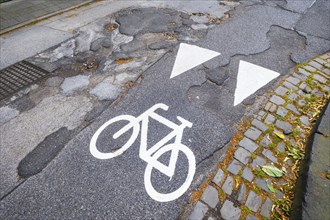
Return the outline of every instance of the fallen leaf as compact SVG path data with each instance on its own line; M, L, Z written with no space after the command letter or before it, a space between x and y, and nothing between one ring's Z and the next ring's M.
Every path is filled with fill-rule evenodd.
M262 170L268 175L272 177L281 177L283 175L283 171L273 166L262 166Z
M276 191L273 187L272 185L268 184L267 185L268 189L272 192L275 193Z
M282 134L277 132L274 132L275 135L282 139L284 139L286 137Z

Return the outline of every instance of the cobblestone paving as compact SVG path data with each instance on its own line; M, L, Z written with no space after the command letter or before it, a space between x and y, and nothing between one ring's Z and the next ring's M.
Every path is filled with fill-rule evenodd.
M31 1L25 1L17 0L15 1L9 2L1 5L0 10L1 17L0 18L0 30L3 30L7 28L12 27L24 22L31 21L40 17L78 5L86 2L90 2L90 0L72 0L68 1L60 0L55 0L49 1L45 0Z
M305 144L316 115L311 106L321 99L329 99L330 86L330 51L311 60L307 63L299 65L286 79L282 81L262 110L256 114L252 120L244 123L243 127L233 139L227 152L226 159L218 165L213 175L206 180L199 191L192 195L192 199L196 201L197 195L201 195L192 212L189 219L194 220L211 219L223 219L227 220L242 219L281 219L286 214L284 204L291 205L290 200L286 199L292 191L290 184L295 183L297 176L297 167L299 167L299 161L303 156ZM266 165L279 168L285 174L278 178L267 175L262 168Z

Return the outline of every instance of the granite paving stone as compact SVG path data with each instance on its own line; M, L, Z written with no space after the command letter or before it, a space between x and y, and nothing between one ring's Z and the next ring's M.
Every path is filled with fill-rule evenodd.
M312 89L310 88L312 87L306 86L303 90L304 93L309 93L307 94L311 93Z
M315 94L315 96L320 97L324 96L324 93L320 91L316 88L310 93Z
M317 70L313 67L306 65L308 66L304 66L304 68L308 71L312 73L316 71Z
M283 152L285 152L285 144L282 142L280 142L277 146L278 151Z
M265 107L265 110L269 112L274 112L276 109L277 107L278 106L271 102L268 102Z
M264 132L267 130L268 130L268 126L260 121L256 119L255 119L251 122L253 123L251 124L260 130Z
M227 169L229 172L235 175L239 173L238 172L241 170L242 166L242 163L241 163L238 161L234 159L228 166Z
M209 185L208 185L202 195L201 200L211 207L214 208L218 203L219 202L218 193L217 189Z
M296 90L298 90L298 88L289 82L287 81L286 80L283 84L283 86L284 86L289 89Z
M269 193L270 191L267 186L267 182L266 181L262 179L256 178L254 181L255 184L259 186L263 191L264 189L264 191Z
M312 74L304 69L300 68L298 69L299 73L300 73L306 76L310 76L308 75Z
M235 159L236 159L241 162L241 163L246 164L248 163L250 156L251 158L251 153L244 149L245 148L240 147L235 151L234 155Z
M218 170L212 181L216 184L220 186L220 184L222 181L224 177L224 171L223 173L222 169L218 169Z
M281 129L284 130L292 130L292 125L290 123L279 120L276 120L275 126L276 126Z
M222 189L226 194L231 195L233 190L234 182L234 181L233 177L229 176L228 176L222 187Z
M300 115L300 113L296 107L292 104L287 104L286 108L291 111L298 115Z
M264 115L265 117L266 112L264 111L259 111L258 115L263 117Z
M201 220L203 219L205 215L208 210L208 209L207 205L203 204L202 202L198 201L195 206L192 213L191 214L188 219L191 220Z
M262 206L260 213L263 216L267 218L270 218L270 214L273 204L270 198L269 199L268 196L266 200Z
M239 142L239 146L243 147L244 148L252 153L258 148L258 145L256 143L249 139L245 137Z
M330 55L326 53L320 56L322 59L328 59L330 56Z
M244 183L242 183L238 192L237 196L237 200L240 204L244 204L246 195L247 195L247 189Z
M278 200L279 199L283 198L284 195L281 191L277 190L276 189L275 196Z
M253 140L257 140L260 135L261 135L261 131L253 127L250 127L244 134L245 136Z
M259 218L254 216L250 214L246 217L246 220L259 220Z
M291 83L291 84L296 85L300 82L300 80L294 77L291 77L291 76L286 79L286 80Z
M322 76L323 77L327 79L330 79L330 76L325 73L325 71L320 72L322 71L318 71L317 74ZM329 63L329 68L328 66L329 69L328 69L325 70L329 70L330 69L330 68L330 64ZM325 83L325 82L324 81L324 83Z
M273 115L269 114L268 113L267 117L266 117L264 122L267 124L273 124L274 123L276 119Z
M250 192L248 196L247 200L245 204L249 209L255 212L257 212L260 206L261 206L262 200L262 196L256 194L255 192L251 191Z
M308 103L304 100L302 99L298 101L298 105L301 106L307 105L305 104Z
M296 93L292 93L288 95L288 99L291 99L289 100L294 101L299 97Z
M297 91L297 93L299 96L303 96L303 98L306 94L306 92L305 91L300 89L300 90Z
M270 111L269 110L273 104L274 103L268 102L267 102L264 108L266 111Z
M287 109L281 106L279 106L279 108L277 110L276 114L282 117L285 117L287 115L288 111Z
M262 111L261 111L257 114L259 115L254 115L254 119L261 121L262 121L265 116L266 116L266 112ZM260 115L261 112L265 113L262 115Z
M273 104L272 105L269 110L269 112L273 113L274 112L276 111L277 107L277 105Z
M221 217L226 220L238 220L240 217L241 211L239 207L235 207L233 202L226 200L223 205L221 209L220 210Z
M271 150L265 149L264 149L262 153L262 154L270 160L275 163L277 162L277 158L274 156L273 152L269 151Z
M276 95L273 95L270 99L270 101L274 103L275 104L279 105L283 105L285 102L285 100L280 97Z
M260 141L260 145L264 147L268 147L268 146L271 142L267 135Z
M305 89L307 87L307 83L304 82L300 84L299 87L301 89Z
M330 87L329 86L325 86L324 85L323 90L330 92Z
M300 119L301 123L302 123L307 126L311 125L310 124L309 118L306 116L301 116Z
M320 64L326 64L327 62L325 60L318 58L317 58L314 60Z
M314 74L313 77L314 79L324 84L327 82L327 78L326 80L324 77L317 74Z
M284 96L288 91L288 89L281 86L279 86L279 87L275 89L275 93L281 96Z
M293 77L297 78L304 81L307 79L307 76L306 76L302 74L293 73Z
M308 65L312 65L311 66L320 70L324 69L323 68L323 65L318 63L314 61L312 61L308 63L310 64Z
M254 176L251 170L247 167L245 167L241 176L243 177L241 178L243 178L250 182L253 180Z

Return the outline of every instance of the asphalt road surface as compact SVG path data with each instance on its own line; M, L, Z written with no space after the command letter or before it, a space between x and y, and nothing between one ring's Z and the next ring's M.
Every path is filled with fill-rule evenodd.
M280 77L271 81L241 103L234 107L234 97L240 60L245 61L277 72L281 75L287 74L298 63L329 49L329 30L322 23L327 15L322 8L329 7L329 2L318 0L310 9L311 1L303 1L297 5L293 0L286 4L276 1L244 1L231 13L231 17L222 24L211 28L203 40L195 43L196 46L221 53L222 54L175 77L169 78L179 50L179 45L169 51L143 73L139 82L135 84L121 100L104 111L95 122L86 128L70 141L42 172L29 178L0 201L0 219L172 219L176 219L187 202L190 194L200 183L214 164L210 162L225 153L224 148L235 132L235 125L247 114L256 109L251 109L251 103L262 102L263 94L274 85ZM102 159L93 156L90 151L91 140L96 131L105 123L111 119L123 115L131 115L131 121L159 103L165 104L169 109L156 109L155 113L162 116L177 125L182 123L177 116L192 123L191 127L187 126L182 130L175 131L176 138L169 139L167 144L181 142L174 173L172 178L152 167L156 159L166 165L169 164L171 154L178 145L167 145L162 154L156 153L150 158L141 159L141 140L147 140L147 150L174 130L163 124L164 120L149 118L149 123L138 122L116 140L112 135L129 123L125 119L107 126L100 134L96 142L98 152L116 151L128 141L133 131L138 133L135 140L127 150L114 158ZM194 161L193 178L188 190L182 190L183 195L171 201L161 202L162 197L155 196L146 181L150 181L152 188L163 195L177 190L186 180L189 173L193 167L189 162ZM151 176L145 175L152 169Z

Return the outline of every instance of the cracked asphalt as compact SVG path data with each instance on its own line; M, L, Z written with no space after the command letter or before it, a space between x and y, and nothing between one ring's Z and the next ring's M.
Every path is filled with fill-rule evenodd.
M242 119L257 111L260 104L264 104L267 91L275 87L280 79L272 81L237 106L233 106L238 64L242 60L276 71L284 77L298 64L330 50L329 14L330 2L325 0L281 1L246 0L237 2L209 1L209 9L204 9L196 18L198 7L194 0L184 7L177 3L172 6L143 2L144 9L124 9L77 29L75 36L48 50L28 56L29 61L51 72L54 76L23 93L14 100L0 103L3 119L1 123L1 178L3 182L1 188L0 219L175 219L179 218L189 200L190 193L198 187L213 169L218 159L225 154L227 145L236 131L235 127ZM157 103L163 103L170 107L167 111L159 110L155 112L178 124L177 115L193 123L192 128L184 128L182 142L193 152L196 159L196 173L188 190L177 200L161 203L150 198L145 189L144 176L147 163L139 157L140 135L131 147L120 156L103 161L92 156L89 150L90 140L98 128L110 119L120 115L131 115L137 117ZM172 79L170 75L179 46L183 42L220 52L221 55ZM171 180L156 170L152 172L151 183L157 191L165 193L175 190L184 182L187 174L188 160L181 152L177 161L175 173ZM129 133L115 140L111 137L123 124L119 124L107 129L100 135L98 142L104 151L125 144ZM148 144L152 145L168 134L170 130L151 119L148 129ZM82 73L81 68L91 57L95 59L98 69ZM108 33L104 28L109 23L118 24L120 28ZM164 40L163 32L175 33L173 40ZM220 24L209 23L209 18L222 18ZM159 160L167 162L170 154L165 154ZM48 146L60 147L45 152ZM221 7L221 14L215 13L217 7ZM22 178L17 181L17 169ZM82 78L69 78L82 74ZM55 109L59 106L63 108L63 112ZM225 19L224 13L228 13L230 17ZM59 114L54 116L47 112ZM37 130L32 126L40 126ZM15 145L23 149L15 149Z

